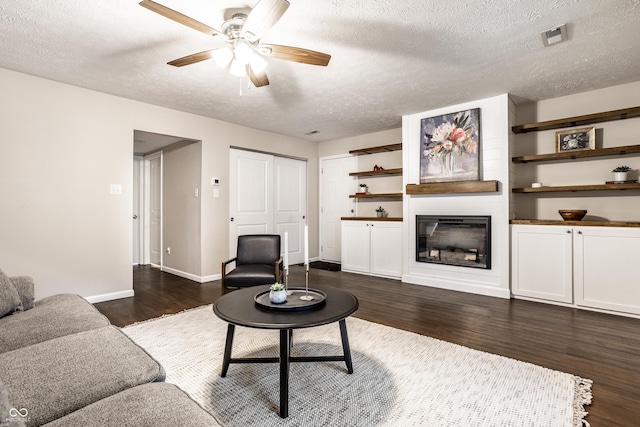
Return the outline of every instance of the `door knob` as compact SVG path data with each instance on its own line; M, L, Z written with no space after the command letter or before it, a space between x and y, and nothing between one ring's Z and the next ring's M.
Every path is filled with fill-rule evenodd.
M133 219L138 219L138 216L134 214L133 217Z

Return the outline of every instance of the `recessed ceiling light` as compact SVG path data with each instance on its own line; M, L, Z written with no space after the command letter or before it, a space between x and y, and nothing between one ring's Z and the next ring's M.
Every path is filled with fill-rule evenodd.
M541 33L542 38L544 46L550 46L561 42L567 40L566 23L548 30Z

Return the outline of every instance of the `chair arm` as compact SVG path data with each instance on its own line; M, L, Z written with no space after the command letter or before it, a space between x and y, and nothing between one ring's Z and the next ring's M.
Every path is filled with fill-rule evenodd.
M226 267L230 264L236 261L237 261L237 257L235 257L226 261L222 262L221 269L223 279L226 274Z
M13 277L9 278L11 282L16 289L20 297L23 307L25 311L34 307L34 289L35 285L32 277L26 276L20 276L18 277Z

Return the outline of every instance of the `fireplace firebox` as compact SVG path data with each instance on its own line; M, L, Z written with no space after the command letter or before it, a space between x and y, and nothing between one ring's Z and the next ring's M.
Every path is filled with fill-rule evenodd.
M416 261L421 262L484 269L491 269L491 216L440 216L416 215Z

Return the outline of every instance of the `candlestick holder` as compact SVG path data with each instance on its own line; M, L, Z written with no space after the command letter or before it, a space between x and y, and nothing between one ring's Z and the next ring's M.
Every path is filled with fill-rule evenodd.
M306 301L310 301L314 299L314 297L310 295L308 295L309 275L309 266L310 265L306 264L305 279L305 295L301 296L300 295L300 299Z
M287 295L292 295L293 293L294 292L288 289L288 284L289 268L285 268L284 270L284 274L285 290Z

